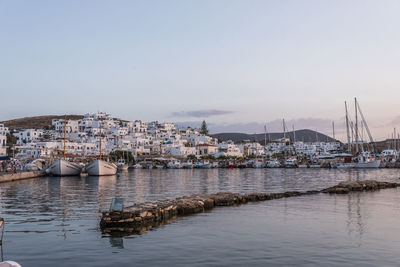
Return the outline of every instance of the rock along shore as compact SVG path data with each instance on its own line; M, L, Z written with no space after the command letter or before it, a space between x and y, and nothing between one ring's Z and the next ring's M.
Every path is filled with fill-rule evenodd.
M102 213L100 224L101 229L105 233L128 233L139 234L148 230L156 226L168 223L176 217L200 213L214 208L220 206L230 206L244 204L250 202L264 201L269 200L322 193L337 194L347 194L354 191L373 191L381 189L400 187L400 183L381 182L373 180L367 180L365 181L350 181L340 182L338 185L321 190L315 190L302 192L292 191L281 193L253 193L243 194L226 192L222 192L214 194L198 194L190 196L185 196L173 199L164 199L153 202L140 203L133 206L124 208L123 212L112 212L106 211Z

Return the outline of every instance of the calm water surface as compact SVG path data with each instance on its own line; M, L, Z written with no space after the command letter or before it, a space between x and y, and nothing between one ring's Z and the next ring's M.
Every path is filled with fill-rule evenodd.
M208 170L136 170L113 177L85 177L41 178L0 184L0 213L6 220L5 240L2 249L4 260L16 260L24 266L179 266L242 266L246 264L257 266L273 265L376 266L398 266L400 262L400 189L389 189L376 192L356 193L345 195L328 195L322 194L275 200L232 207L217 208L209 212L177 219L171 224L160 227L139 236L114 237L102 235L98 227L100 216L99 210L108 209L112 197L123 197L129 203L200 193L211 193L223 191L240 192L280 192L294 190L322 189L344 180L358 180L373 179L399 182L400 171L396 169L367 170L283 169L212 169Z

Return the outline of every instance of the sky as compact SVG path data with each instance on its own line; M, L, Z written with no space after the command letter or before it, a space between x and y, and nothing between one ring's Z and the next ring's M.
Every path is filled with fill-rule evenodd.
M285 118L289 128L301 129L305 127L332 135L332 120L339 138L344 138L344 101L348 101L350 113L354 114L353 98L357 97L375 139L385 139L397 127L400 133L400 33L400 1L358 1L236 0L103 1L97 0L42 1L0 0L0 121L27 116L55 114L80 114L104 111L118 117L131 120L183 122L209 121L211 131L263 132L265 123L269 131L281 131L281 119Z

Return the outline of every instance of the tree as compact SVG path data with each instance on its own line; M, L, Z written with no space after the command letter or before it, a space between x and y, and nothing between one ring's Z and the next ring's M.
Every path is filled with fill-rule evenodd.
M204 119L203 121L200 129L200 133L206 135L208 135L209 131L208 130L207 125Z
M18 150L13 151L14 149L14 145L16 144L17 140L17 139L13 134L9 133L7 133L7 151L7 155L11 157L14 154L18 153Z

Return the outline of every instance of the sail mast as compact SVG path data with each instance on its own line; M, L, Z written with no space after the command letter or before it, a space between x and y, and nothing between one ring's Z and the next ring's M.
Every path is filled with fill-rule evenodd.
M66 147L66 114L64 117L64 131L63 146L64 146L63 149L63 157L65 161Z
M356 153L360 152L359 151L358 144L358 117L357 104L357 100L358 99L354 98L355 102L355 137Z
M350 130L348 114L347 105L346 100L345 103L345 115L346 125L347 137L348 149L351 153L352 148L351 150L351 146L350 131Z
M100 121L100 140L99 147L100 153L99 157L100 156L99 158L101 161L102 157L102 139L101 141L102 137L102 128L101 119Z

